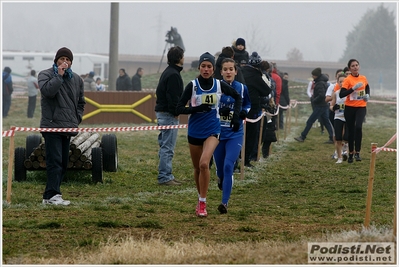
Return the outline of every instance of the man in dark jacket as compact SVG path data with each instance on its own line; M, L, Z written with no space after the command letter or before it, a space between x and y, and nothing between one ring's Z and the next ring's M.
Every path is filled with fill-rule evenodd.
M77 128L82 120L84 109L86 103L84 97L84 84L80 76L72 71L71 67L73 59L73 54L68 48L62 47L56 53L53 66L51 68L41 71L38 76L38 82L41 93L41 115L40 128ZM43 204L64 205L69 205L70 201L64 200L60 190L60 186L67 170L69 156L70 136L77 133L61 132L42 132L46 146L46 162L47 182L45 190L43 194Z
M234 51L232 47L230 46L225 46L227 47L223 47L221 54L219 55L215 65L214 78L221 80L223 79L222 75L221 74L221 66L222 61L226 58L234 58ZM241 83L245 84L245 80L242 73L241 66L236 63L237 73L236 77L235 75L235 80Z
M262 76L262 72L260 68L262 60L257 52L253 52L250 57L247 65L243 66L242 70L245 81L248 88L249 93L251 102L251 108L247 116L248 119L255 119L259 117L262 113L260 102L260 97L268 96L271 92L271 87L263 80ZM256 147L258 143L260 130L260 120L256 121L258 122L251 123L247 121L246 125L245 156L245 166L252 167L249 161L256 159L258 155L254 155L254 151L257 151Z
M7 117L11 104L11 96L13 92L13 85L11 73L12 71L10 67L5 67L3 71L2 78L2 82L3 110L3 118Z
M245 62L244 64L248 63L249 59L249 54L246 50L246 44L244 39L242 38L237 38L237 40L233 43L232 47L234 51L234 58L233 58L239 66L240 66Z
M178 114L176 111L176 107L180 97L182 95L184 87L183 81L180 73L183 69L184 57L184 51L180 46L175 46L170 48L167 55L168 63L168 67L163 72L160 77L156 92L156 104L155 109L158 125L158 126L167 125L179 125ZM179 185L182 184L175 179L172 173L172 161L174 154L174 149L176 144L178 129L166 129L160 131L158 138L159 152L158 183L161 185Z
M288 73L285 72L282 81L282 89L280 97L280 101L279 105L281 106L279 109L279 129L283 129L284 127L284 114L290 103L289 91L288 82ZM285 107L286 108L281 108L281 107Z
M142 75L143 77L143 68L139 67L136 72L136 73L132 78L132 90L135 91L140 91L142 90L141 79Z
M132 91L132 85L131 80L129 76L125 71L125 69L121 68L119 71L119 76L116 81L116 91Z
M328 85L327 84L328 79L326 75L322 74L321 68L317 68L312 71L312 76L315 82L313 94L311 98L311 102L313 107L313 111L306 123L306 127L305 128L299 137L293 138L297 141L302 142L305 140L308 133L312 127L313 123L320 117L320 119L325 126L329 134L329 139L326 143L333 144L333 133L332 126L329 120L328 111L329 113L328 105L325 101L325 96Z

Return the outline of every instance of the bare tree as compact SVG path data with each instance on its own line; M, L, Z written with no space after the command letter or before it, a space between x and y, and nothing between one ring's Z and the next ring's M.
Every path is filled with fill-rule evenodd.
M301 51L300 53L300 50L296 48L292 48L290 51L289 50L286 56L287 56L287 60L290 61L303 61L303 55Z
M262 29L260 24L255 25L251 23L251 26L247 28L246 35L250 37L246 41L246 49L250 55L253 51L259 52L257 53L263 58L265 58L270 55L271 47L270 42L270 38L266 38L263 36L270 36L270 33L266 35L263 27Z

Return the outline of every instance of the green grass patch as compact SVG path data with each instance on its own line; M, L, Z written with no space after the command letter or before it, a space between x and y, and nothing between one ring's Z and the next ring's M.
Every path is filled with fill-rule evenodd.
M299 143L292 139L301 132L310 113L310 107L299 104L298 117L292 112L290 130L284 140L284 131L279 132L279 141L272 144L272 153L266 161L255 162L253 170L245 169L245 178L240 180L240 174L235 174L234 185L227 215L220 215L217 208L221 200L221 192L218 188L214 165L211 170L211 182L207 199L208 218L196 218L195 213L197 196L186 136L186 129L180 129L173 164L175 178L183 182L183 186L173 187L158 186L157 181L158 148L157 131L120 132L116 133L118 141L119 165L117 172L104 172L104 183L93 184L90 171L70 171L61 187L64 198L72 202L68 207L51 207L41 205L42 195L46 181L46 171L28 171L26 182L12 182L12 204L6 203L9 145L10 138L2 138L3 248L3 263L22 258L55 258L75 252L95 252L100 245L115 237L132 237L138 240L147 240L157 235L167 242L178 242L183 239L213 244L233 243L243 241L285 241L289 242L320 237L327 232L361 229L364 219L371 154L371 142L383 146L396 132L396 106L369 103L367 120L363 128L362 162L336 164L330 157L334 150L332 145L324 144L328 137L320 134L319 128L312 128L305 142ZM371 221L373 225L392 227L396 190L396 153L380 152L377 156L374 178ZM9 117L3 119L3 131L12 126L39 127L40 109L38 105L33 119L26 119L27 98L13 99ZM306 85L290 89L291 100L307 101ZM18 132L15 136L15 147L25 147L27 132ZM80 127L106 127L127 125L85 125ZM389 146L396 149L396 142Z

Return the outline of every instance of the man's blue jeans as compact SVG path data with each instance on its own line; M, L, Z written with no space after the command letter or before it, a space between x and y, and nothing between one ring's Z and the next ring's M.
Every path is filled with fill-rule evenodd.
M305 140L308 133L312 127L313 123L320 117L320 119L325 126L329 134L329 139L333 141L333 133L332 126L329 119L329 113L328 115L329 110L327 105L325 106L315 106L314 105L312 114L311 114L306 123L306 127L305 128L301 134L302 139Z
M172 160L174 155L174 151L177 139L178 129L164 129L166 130L161 130L158 136L159 152L158 183L161 184L169 181L174 179L172 172ZM156 112L158 126L175 125L179 125L179 120L170 113L166 112Z

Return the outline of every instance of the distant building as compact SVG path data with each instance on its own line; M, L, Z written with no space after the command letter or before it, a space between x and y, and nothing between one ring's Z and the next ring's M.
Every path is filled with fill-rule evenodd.
M42 70L50 68L53 65L56 52L35 52L13 51L2 51L2 66L9 66L12 70L13 77L29 77L30 72L33 68L38 73ZM103 80L108 79L108 63L109 61L108 56L94 54L80 53L73 53L74 58L72 65L72 70L76 73L80 75L89 73L90 71L94 71L96 77L99 77Z

